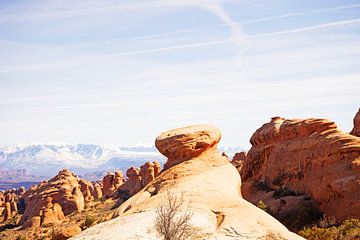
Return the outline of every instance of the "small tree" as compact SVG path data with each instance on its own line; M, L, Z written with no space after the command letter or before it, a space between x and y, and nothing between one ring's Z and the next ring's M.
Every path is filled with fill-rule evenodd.
M197 234L197 230L192 226L190 222L193 215L190 209L189 204L184 211L180 211L184 204L184 200L183 193L179 196L172 192L167 191L167 198L157 206L156 211L157 215L155 221L155 228L157 232L162 238L164 240L180 240L195 239L195 235Z

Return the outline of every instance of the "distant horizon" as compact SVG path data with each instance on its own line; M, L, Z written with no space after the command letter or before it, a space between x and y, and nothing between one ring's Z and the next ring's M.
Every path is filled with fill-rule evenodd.
M80 1L5 0L0 3L1 14L0 19L0 131L2 135L0 146L7 146L23 142L48 142L53 141L102 145L128 146L153 144L158 134L169 129L201 123L209 123L219 128L223 135L220 145L250 148L249 140L252 134L272 117L279 116L290 119L297 118L325 118L334 121L342 131L348 132L352 129L353 119L360 106L360 0L345 0L293 1L177 0L126 0L119 2L111 0L98 1L94 0Z

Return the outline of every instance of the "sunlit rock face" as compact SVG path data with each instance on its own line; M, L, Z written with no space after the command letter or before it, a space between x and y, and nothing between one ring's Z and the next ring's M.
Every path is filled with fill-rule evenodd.
M334 216L339 222L348 218L360 218L360 138L340 131L334 122L324 119L287 119L276 117L255 131L251 139L252 147L249 151L240 173L243 182L242 191L244 198L254 202L257 192L256 184L261 183L274 189L281 187L305 194L315 200L321 210L328 216Z
M185 211L189 203L193 215L191 221L204 239L265 239L270 236L279 239L304 239L289 231L275 219L264 211L256 207L243 199L240 192L241 182L239 173L226 157L221 155L215 146L220 140L221 133L217 128L207 125L197 125L163 132L156 140L156 146L168 159L166 164L167 168L145 186L146 187L122 204L117 210L113 220L98 225L88 229L73 239L105 239L109 240L116 239L159 239L154 227L154 220L156 216L155 208L166 201L168 192L171 192L178 196L182 196L184 200L184 208L180 212Z

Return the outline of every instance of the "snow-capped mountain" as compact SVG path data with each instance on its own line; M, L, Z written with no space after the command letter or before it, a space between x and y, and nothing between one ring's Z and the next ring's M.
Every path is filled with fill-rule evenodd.
M80 144L65 144L54 143L50 144L21 144L9 146L4 148L0 148L0 170L11 170L26 169L26 173L38 176L52 176L62 169L67 168L79 174L84 174L92 172L122 170L124 171L131 166L136 166L138 167L148 161L155 161L164 162L166 158L158 152L154 146L150 147L119 147L108 145ZM219 150L227 153L230 158L236 152L245 150L237 147L220 147Z
M111 170L108 168L121 169L126 165L131 163L136 165L141 164L147 161L155 161L153 160L163 161L164 157L153 148L149 148L139 147L140 151L136 151L136 147L128 148L119 148L114 146L87 144L21 144L7 147L0 149L0 161L2 169L25 169L33 175L39 175L50 176L63 168L69 168L79 173L83 173L91 171L96 171Z

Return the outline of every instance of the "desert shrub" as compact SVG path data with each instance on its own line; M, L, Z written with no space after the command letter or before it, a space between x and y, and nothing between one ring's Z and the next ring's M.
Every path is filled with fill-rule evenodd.
M26 237L23 235L18 235L16 238L16 240L26 240Z
M82 226L84 229L88 228L94 224L96 220L94 216L88 215L86 215L85 218L85 220Z
M270 185L266 182L259 181L255 180L253 183L254 188L260 190L267 192L271 191L273 190Z
M179 240L196 239L197 231L191 224L190 222L193 215L188 204L186 211L180 211L183 207L184 203L183 193L179 196L172 192L168 191L166 200L157 206L156 211L155 228L159 236L164 240Z
M270 211L269 210L267 205L261 200L257 203L257 207L265 211L266 212Z
M298 206L298 208L284 216L275 216L276 218L288 228L293 231L297 231L301 230L305 226L311 226L318 223L322 216L323 216L321 211L317 207L316 203L311 200L305 200L302 205Z
M276 199L278 199L282 197L289 196L295 196L299 195L294 191L286 188L282 188L275 190L273 193L273 197Z
M327 216L324 214L322 218L321 218L319 222L319 226L323 228L328 228L336 225L336 218L333 216Z
M299 232L300 235L304 237L308 240L351 240L360 239L360 220L356 219L352 219L348 220L345 220L341 225L337 226L333 226L326 228L314 226L310 228L305 227L304 229Z

